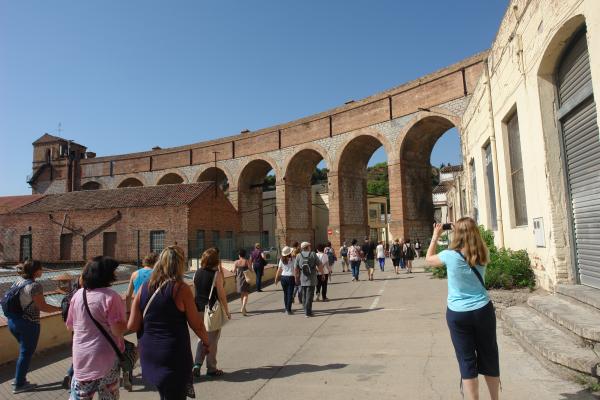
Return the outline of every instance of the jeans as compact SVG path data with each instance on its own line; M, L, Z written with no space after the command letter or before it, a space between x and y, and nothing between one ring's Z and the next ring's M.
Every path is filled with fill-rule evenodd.
M256 287L257 291L263 290L262 289L262 279L264 272L264 266L253 265L255 266L253 266L256 276Z
M8 319L8 326L11 333L17 340L19 342L20 350L16 365L15 384L18 387L24 385L26 381L26 376L28 372L31 359L36 349L40 333L40 324L26 320L19 316L14 318L10 317Z
M315 286L302 286L302 290L303 304L305 315L309 316L313 314L312 309L313 299L315 290Z
M294 297L295 283L295 276L281 276L281 283L284 295L284 306L286 311L291 312L292 308L292 301Z
M382 271L384 271L385 262L385 258L378 258L378 260L381 272Z
M293 298L297 296L298 296L299 303L303 303L302 298L302 290L300 285L298 284L296 285L295 286L293 292Z
M205 351L199 338L197 345L195 355L195 364L202 365L206 357L207 365L207 372L210 373L217 371L217 358L218 344L221 332L221 329L209 332L207 332L209 342L208 355ZM199 313L203 322L204 319L204 313Z
M352 272L353 279L354 278L358 280L360 267L361 262L360 260L352 261L351 259L350 263Z
M348 269L349 269L349 264L348 257L346 256L342 256L341 264L342 266L342 270L345 271Z
M327 299L327 287L329 276L329 274L325 274L325 278L326 279L322 280L320 275L319 278L317 282L316 291L317 295L321 294L323 300Z

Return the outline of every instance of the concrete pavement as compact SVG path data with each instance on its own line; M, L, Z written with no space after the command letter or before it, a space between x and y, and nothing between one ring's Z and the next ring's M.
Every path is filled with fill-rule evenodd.
M458 369L445 322L446 280L430 279L430 274L420 273L395 275L391 272L376 272L375 281L350 282L350 274L336 273L329 288L330 302L315 303L315 318L305 318L299 309L293 317L283 314L283 297L279 287L270 286L262 293L250 294L249 317L239 315L239 301L232 302L233 320L224 327L219 346L219 366L227 373L220 379L201 378L195 384L198 399L254 399L258 400L322 398L327 400L376 398L383 399L461 399ZM503 390L502 399L594 399L580 385L564 380L548 371L534 358L522 350L512 337L504 335L501 320L498 329ZM67 398L67 392L57 388L69 362L67 349L36 357L29 379L40 384L49 383L42 391L18 395L13 398L48 399ZM121 399L145 399L159 397L152 389L142 386L138 377L134 392L121 391ZM14 365L0 366L0 398L11 398L9 383ZM367 273L361 271L362 279Z

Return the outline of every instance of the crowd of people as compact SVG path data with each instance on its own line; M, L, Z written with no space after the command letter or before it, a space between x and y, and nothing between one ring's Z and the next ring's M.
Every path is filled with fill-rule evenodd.
M42 276L42 264L36 261L27 261L19 266L20 277L2 299L2 306L8 320L9 329L19 343L20 349L13 385L15 394L31 390L36 386L26 380L30 360L35 351L40 333L40 311L51 312L62 311L67 328L72 331L72 365L63 382L73 400L92 399L96 393L101 400L119 399L120 385L131 391L133 369L139 356L144 382L156 388L162 400L194 398L193 378L201 375L202 366L206 361L206 376L219 377L225 373L217 367L218 344L222 327L231 317L224 283L225 276L218 248L209 248L203 253L193 279L193 290L184 280L184 273L187 265L183 249L174 245L166 247L160 254L150 254L144 259L143 267L131 275L125 302L110 286L114 282L118 261L99 255L86 264L74 290L65 297L67 307L55 307L45 302L42 285L35 281ZM458 221L451 249L435 255L435 244L441 235L441 224L434 225L434 234L425 259L431 265L446 265L448 269L448 301L447 322L459 364L463 385L468 395L476 398L478 373L484 375L492 398L496 400L499 383L498 351L495 334L495 313L483 283L488 254L473 219L467 218ZM281 284L284 300L284 314L293 315L292 304L298 299L307 318L313 316L313 301L328 301L328 284L332 279L337 257L331 243L318 244L315 252L309 242L296 243L282 248L274 283ZM420 243L396 239L387 250L382 242L375 244L366 237L361 246L354 238L349 246L345 241L339 250L342 272L351 271L353 283L358 281L361 262L366 265L368 280L374 280L375 258L384 272L386 257L391 258L396 275L403 269L412 274L412 261L419 257ZM262 280L267 258L257 243L249 256L242 248L233 266L237 290L241 299L241 314L246 316L251 283L255 283L258 292L262 292ZM137 334L137 346L123 338L128 332ZM194 355L191 347L190 328L198 338Z

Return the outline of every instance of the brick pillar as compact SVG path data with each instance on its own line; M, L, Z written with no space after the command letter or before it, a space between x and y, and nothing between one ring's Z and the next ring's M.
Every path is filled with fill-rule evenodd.
M283 246L290 244L289 236L287 232L287 219L288 217L286 205L286 186L284 182L278 180L276 184L276 216L275 214L276 222L276 231L275 236L278 247L280 251Z
M328 171L328 191L329 213L328 231L333 232L328 235L328 240L331 241L332 245L336 251L340 248L345 239L342 235L341 210L341 199L339 187L339 179L337 171Z
M240 214L241 225L238 237L240 241L240 245L244 247L252 247L256 243L260 243L261 239L263 212L262 208L263 204L262 197L262 187L254 187L256 188L242 189L238 189L238 210Z
M393 238L402 238L405 236L404 211L404 197L403 195L404 191L402 187L402 170L401 163L396 161L388 163L388 177L390 197L390 213L391 215L389 223L390 227L390 233Z
M350 241L356 238L360 244L368 233L367 186L366 170L361 172L338 172L339 213L340 217L340 236L341 241Z
M285 183L286 215L286 234L288 242L298 241L299 242L305 241L314 242L314 233L312 227L312 193L310 181L306 182L295 182L287 179Z

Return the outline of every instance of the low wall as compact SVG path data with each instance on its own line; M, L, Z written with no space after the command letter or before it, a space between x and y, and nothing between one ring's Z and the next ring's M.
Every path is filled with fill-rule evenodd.
M53 313L51 314L43 314L41 318L41 331L36 353L44 351L48 351L56 347L70 343L71 339L71 333L66 328L60 313ZM3 324L0 328L0 359L0 364L15 361L18 355L19 347L17 342L10 332L7 325ZM235 276L230 270L233 265L224 264L225 288L228 298L234 299L238 296L236 291ZM265 269L263 280L268 284L274 280L276 269L273 265L268 265ZM193 285L191 281L188 281L191 287Z

